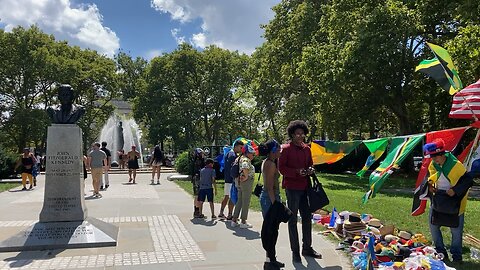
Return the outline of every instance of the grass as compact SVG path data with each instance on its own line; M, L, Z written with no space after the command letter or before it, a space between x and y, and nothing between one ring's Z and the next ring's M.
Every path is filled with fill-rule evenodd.
M19 186L19 184L17 183L0 183L0 192L6 191Z
M414 233L423 233L431 241L428 224L428 213L416 217L410 216L413 198L411 191L415 185L415 179L400 177L393 177L387 180L382 188L375 198L370 199L367 204L361 204L362 197L368 189L368 178L360 179L354 175L317 174L318 177L330 199L330 205L324 208L330 211L335 207L338 211L347 210L352 212L365 213L371 214L375 217L379 219L385 224L392 224L400 230L405 230ZM471 199L467 203L464 232L480 238L480 200ZM463 265L459 266L453 266L459 269L480 269L480 262L476 262L470 259L470 253L468 244L464 243L463 257L465 261ZM224 184L223 180L217 180L217 190L219 191L215 197L215 202L220 203L223 198L223 188ZM193 194L192 185L190 181L175 181L178 185L191 194ZM254 210L260 211L259 199L252 195L250 208ZM445 244L449 245L451 238L448 228L442 228ZM283 202L286 198L284 189L281 189L281 196ZM402 193L393 189L404 189Z

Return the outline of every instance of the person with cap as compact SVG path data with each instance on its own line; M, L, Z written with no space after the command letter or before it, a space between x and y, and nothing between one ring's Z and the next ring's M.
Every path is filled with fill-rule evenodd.
M33 189L33 167L36 162L36 159L32 153L31 153L29 148L23 148L23 153L19 158L16 163L15 168L15 172L19 166L22 165L21 178L22 176L22 183L23 187L22 190L27 190L26 185L27 177L28 179L30 184L29 189Z
M443 241L443 237L439 225L432 224L432 216L435 210L433 202L446 194L450 197L458 198L460 202L460 206L458 214L453 216L458 216L458 226L450 228L452 237L450 251L452 255L453 261L462 262L462 242L464 222L464 214L468 195L468 191L460 181L465 174L466 170L462 163L453 155L445 150L445 142L441 139L436 139L432 142L424 145L423 149L426 158L433 159L428 168L429 172L429 176L428 180L429 190L432 193L429 223L431 235L437 252L443 253L445 262L449 260L448 254Z
M235 207L231 223L232 227L238 226L241 228L250 228L253 226L247 222L248 214L250 203L253 186L254 182L255 168L251 162L253 160L255 153L255 149L249 144L245 144L242 150L243 155L240 157L239 164L240 175L235 181L235 185L238 190L238 198ZM238 224L238 220L239 216L241 219L241 224Z
M136 172L139 167L138 159L140 158L140 153L136 150L136 146L134 145L131 146L131 152L130 150L127 154L128 160L127 166L128 164L129 183L133 181L133 184L137 183L136 182Z
M224 219L231 220L233 215L234 203L230 199L230 195L233 181L233 177L231 174L231 168L238 155L241 154L244 143L242 140L236 140L233 144L233 148L225 155L224 160L224 177L225 181L224 190L224 198L221 203L220 213L219 213L218 217ZM228 214L225 218L224 210L227 205L228 202Z
M288 208L294 213L288 223L290 245L294 262L301 262L299 241L297 225L297 213L300 212L302 223L302 242L302 255L320 259L323 257L312 248L312 235L311 212L310 214L307 198L307 192L309 175L314 174L313 163L310 147L304 142L305 138L309 131L307 124L303 121L299 120L295 120L290 122L287 128L287 133L291 141L282 147L282 152L279 159L279 170L283 177L282 185L286 190Z
M193 217L196 218L200 218L202 217L199 210L198 203L199 205L198 198L199 191L200 185L200 173L201 169L205 167L205 159L203 150L200 148L196 148L193 152L193 156L191 162L192 165L191 170L191 179L193 188L194 200L194 210Z

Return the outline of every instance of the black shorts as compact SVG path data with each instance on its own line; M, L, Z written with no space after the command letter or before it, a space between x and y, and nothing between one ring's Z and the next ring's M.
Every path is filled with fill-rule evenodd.
M213 192L213 188L208 188L210 189L200 189L199 191L197 200L201 202L204 202L206 198L208 201L209 202L213 202L213 198L214 196Z
M139 167L138 160L129 160L128 163L128 168L131 169L139 169Z

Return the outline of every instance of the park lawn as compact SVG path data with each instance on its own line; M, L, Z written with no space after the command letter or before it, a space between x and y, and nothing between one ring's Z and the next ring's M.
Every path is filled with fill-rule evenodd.
M0 183L0 192L6 191L19 186L19 184L17 183Z
M375 217L379 219L385 224L392 224L400 230L405 230L415 233L423 233L431 241L428 224L428 217L427 213L420 216L414 217L410 215L411 211L413 194L408 191L415 186L415 179L400 177L393 177L387 180L383 187L375 198L371 198L366 204L361 204L362 197L368 189L368 178L360 179L354 175L317 174L318 178L322 184L330 200L330 204L324 208L330 211L335 207L339 211L347 210L352 212L365 213L371 214ZM471 199L467 204L464 232L472 235L478 238L480 237L480 201ZM464 247L463 256L466 263L456 269L480 269L480 262L475 262L470 259L470 255L469 246L464 243ZM217 180L217 194L215 197L215 202L220 203L223 198L223 188L224 184L223 180ZM192 185L190 181L176 181L177 184L189 193L193 195ZM260 212L259 198L252 196L250 208ZM448 228L442 228L445 243L449 245L451 238ZM283 202L286 198L284 189L281 189L281 196ZM394 191L395 187L403 190L403 192Z

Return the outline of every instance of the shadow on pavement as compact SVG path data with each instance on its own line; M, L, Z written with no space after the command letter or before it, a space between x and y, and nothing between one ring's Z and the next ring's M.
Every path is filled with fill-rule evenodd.
M320 266L317 259L309 257L303 257L302 259L302 263L305 259L306 263L306 266L301 263L293 263L294 268L295 270L306 269L313 269L332 270L342 270L342 267L340 266L334 266L326 267L324 268Z
M215 226L217 224L217 220L208 220L201 218L194 218L189 220L193 223L192 224L199 225L210 226L208 227Z

